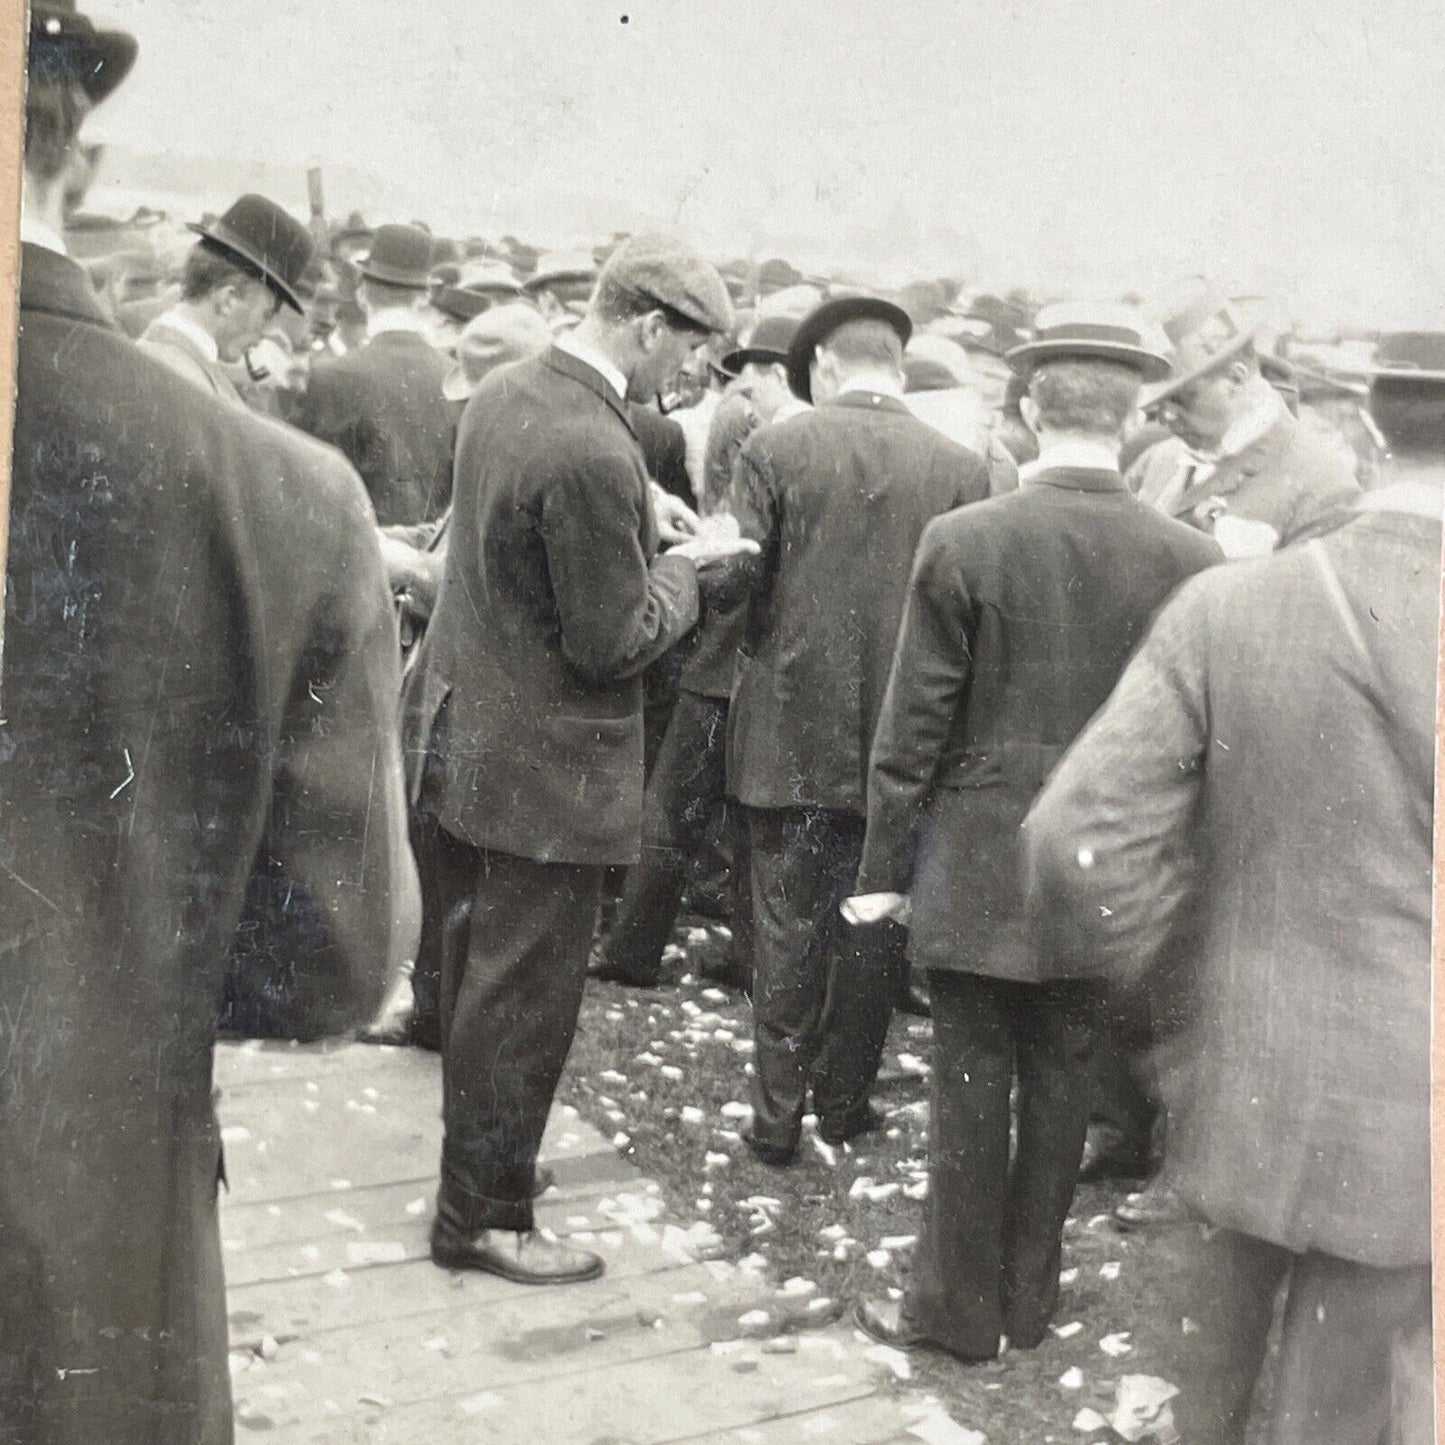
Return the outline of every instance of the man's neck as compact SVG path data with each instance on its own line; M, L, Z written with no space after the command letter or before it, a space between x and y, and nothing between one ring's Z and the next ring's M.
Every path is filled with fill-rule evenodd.
M627 399L629 376L618 353L620 349L608 332L597 326L589 316L571 330L554 338L554 345L594 368L604 377L623 400Z
M182 300L159 318L189 337L206 356L213 361L219 360L220 350L219 338L215 334L212 320L203 307Z
M902 379L894 373L881 370L859 370L842 380L837 391L838 397L854 392L877 394L901 399L904 394L904 385Z
M425 334L427 328L426 320L415 307L406 305L377 307L367 314L367 334L369 339L387 333Z
M1030 477L1046 470L1059 469L1118 471L1119 443L1117 438L1074 432L1044 432L1039 435L1039 457L1025 468Z
M21 240L65 255L64 228L63 188L59 185L44 186L28 173L22 175Z

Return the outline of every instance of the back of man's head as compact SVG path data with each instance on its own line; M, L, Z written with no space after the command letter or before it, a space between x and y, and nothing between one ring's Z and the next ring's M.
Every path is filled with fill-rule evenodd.
M357 296L362 306L369 312L396 309L416 309L428 299L428 292L416 288L393 285L370 277L363 277L358 286Z
M66 80L38 80L32 76L26 94L23 156L25 172L37 182L48 187L61 180L73 160L81 126L91 106L80 84Z
M864 371L883 372L903 377L903 344L896 329L884 321L872 319L859 319L843 323L830 333L818 349L831 355L843 376Z
M1072 358L1044 362L1033 369L1028 382L1028 395L1035 403L1038 430L1116 439L1136 406L1141 380L1139 372L1126 364L1102 359Z
M201 301L226 286L245 280L259 279L259 273L243 264L229 252L207 240L200 240L187 254L182 276L182 296L185 301Z

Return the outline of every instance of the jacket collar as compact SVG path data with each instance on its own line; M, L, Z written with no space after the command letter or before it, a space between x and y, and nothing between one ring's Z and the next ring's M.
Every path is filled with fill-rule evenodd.
M82 268L67 257L45 248L27 243L22 245L20 288L20 301L23 309L55 313L110 328L114 325L102 309Z
M1026 487L1046 485L1068 490L1102 493L1109 492L1124 492L1128 489L1118 469L1069 466L1051 466L1042 468L1028 476L1022 484Z
M618 417L635 438L636 434L626 410L626 405L603 375L592 366L554 345L544 354L543 361L547 367L581 384L604 401Z
M824 407L838 407L869 411L880 411L912 416L902 399L875 392L859 390L852 390L842 393Z

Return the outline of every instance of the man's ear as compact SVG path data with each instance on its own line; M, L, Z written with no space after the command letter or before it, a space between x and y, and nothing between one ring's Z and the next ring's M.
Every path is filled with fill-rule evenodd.
M1025 424L1032 433L1038 436L1040 429L1040 409L1037 402L1030 396L1026 394L1019 399L1018 405L1020 414Z

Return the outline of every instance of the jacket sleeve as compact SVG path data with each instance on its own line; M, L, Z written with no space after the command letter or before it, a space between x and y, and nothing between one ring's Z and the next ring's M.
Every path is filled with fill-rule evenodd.
M1191 903L1194 860L1192 825L1207 762L1206 604L1207 574L1184 586L1165 607L1103 709L1076 741L1031 809L1023 830L1028 919L1043 958L1049 959L1054 976L1102 976L1121 986L1136 983L1163 952Z
M419 886L407 839L397 715L400 686L397 627L375 537L358 479L351 477L346 504L337 508L332 530L340 538L336 554L324 560L331 585L316 604L301 660L284 699L269 813L238 936L227 993L226 1025L242 1032L306 1039L344 1031L370 1018L403 961L414 957L420 922Z
M935 522L924 531L916 558L890 674L871 751L867 792L867 831L857 887L859 892L908 892L912 879L917 827L932 790L934 778L968 684L973 607L956 564L951 560Z
M651 504L635 470L608 456L578 455L563 468L543 496L541 526L549 574L560 619L561 648L569 663L592 685L603 686L637 675L696 625L699 605L696 569L690 561L661 554L649 560L643 548L644 508Z

